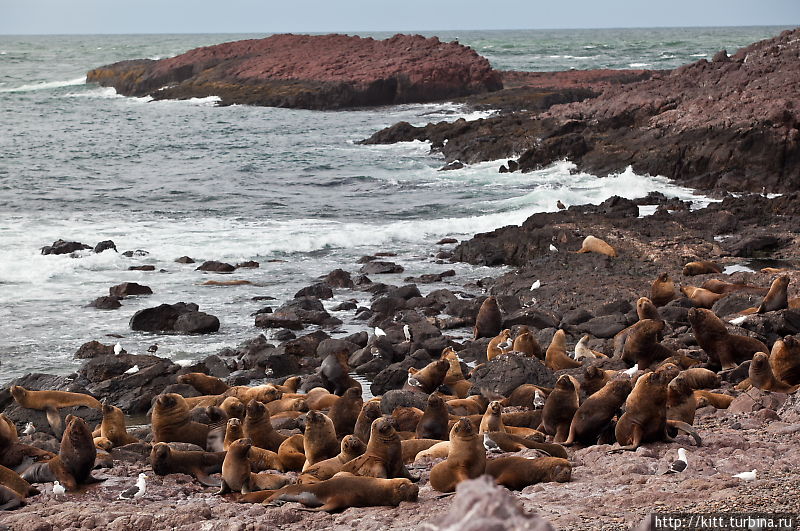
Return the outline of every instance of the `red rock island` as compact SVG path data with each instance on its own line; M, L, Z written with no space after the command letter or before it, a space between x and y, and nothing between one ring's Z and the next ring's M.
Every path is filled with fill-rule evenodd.
M219 96L222 104L241 104L316 109L328 109L434 101L498 90L502 88L501 77L486 60L470 48L454 42L444 43L435 37L428 38L418 35L399 35L383 40L342 35L305 35L281 34L262 39L245 40L194 49L175 57L161 60L128 60L100 67L88 72L86 81L114 87L120 94L131 96L151 96L155 99L186 99L196 97Z

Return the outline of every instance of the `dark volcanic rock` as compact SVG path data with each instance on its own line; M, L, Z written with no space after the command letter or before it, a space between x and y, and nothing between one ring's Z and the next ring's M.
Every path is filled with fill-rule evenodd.
M215 272L220 273L226 273L233 272L236 268L232 265L227 263L216 261L206 261L200 266L196 268L196 270L203 271Z
M76 359L88 359L100 356L112 355L114 352L114 345L106 345L94 340L83 344L75 353L73 357Z
M179 302L171 305L163 304L157 307L140 310L133 315L129 324L132 330L162 333L208 333L218 331L220 324L218 318L200 311L196 304Z
M109 288L109 295L112 297L118 297L122 298L135 295L149 295L153 293L152 288L133 282L126 282Z
M94 247L93 252L96 253L100 253L106 250L112 249L116 252L118 252L116 246L112 240L106 240L100 242Z
M427 395L423 392L419 391L403 390L396 389L388 391L384 393L380 403L382 414L389 415L398 407L415 407L424 411L427 404Z
M624 315L618 313L616 314L608 315L596 317L578 326L578 329L588 333L595 337L602 338L610 338L628 326L627 320Z
M90 303L90 306L100 309L108 310L113 309L117 309L121 307L121 303L120 303L118 298L114 297L105 296L101 296L96 299Z
M517 325L525 325L530 327L539 329L556 327L561 319L555 314L546 310L535 308L523 308L503 318L502 328L510 328Z
M113 87L121 94L132 96L150 95L156 99L185 99L193 97L219 96L225 105L234 103L284 107L323 109L433 101L502 89L502 82L487 60L470 49L455 42L443 43L435 37L400 35L384 40L341 35L300 35L284 34L256 40L247 40L194 49L178 56L158 61L148 60L125 61L94 69L87 74L87 81Z
M176 259L175 260L176 263L189 264L195 263L195 260L187 256L183 256Z
M294 296L295 298L311 296L320 299L329 299L333 297L333 291L329 286L323 283L317 283L300 289Z
M472 379L473 385L469 394L481 394L481 389L507 396L520 385L527 383L548 387L552 387L555 383L555 374L537 359L518 355L508 355L495 358L474 371Z
M351 289L354 287L354 283L349 272L340 269L336 269L327 274L322 280L323 283L333 288L347 288Z
M360 272L364 274L379 274L402 273L405 269L400 265L392 262L384 261L372 261L367 263L360 268Z
M91 249L90 246L77 242L69 242L59 239L49 246L41 247L41 254L45 255L52 254L58 255L67 254L80 250Z

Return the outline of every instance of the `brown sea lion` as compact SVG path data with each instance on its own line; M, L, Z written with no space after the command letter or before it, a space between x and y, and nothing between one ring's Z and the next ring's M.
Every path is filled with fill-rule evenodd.
M790 385L795 385L800 384L800 342L795 336L786 336L784 339L776 341L773 345L769 359L771 368L775 378Z
M66 419L66 426L61 442L59 454L48 461L30 466L22 475L23 479L33 482L44 482L58 480L69 491L75 491L79 485L97 483L99 480L91 475L97 455L97 450L94 444L91 432L83 419L69 414Z
M23 498L35 495L40 493L38 489L32 487L30 483L22 478L17 472L3 466L0 466L0 485L9 488L18 494Z
M570 424L569 434L563 445L571 445L575 443L586 445L596 444L601 434L610 427L613 417L617 415L632 389L632 381L626 377L621 377L607 383L599 390L588 397L577 409Z
M322 380L324 387L334 394L340 396L350 387L354 387L361 389L361 385L350 376L350 369L348 361L350 352L346 349L341 349L326 356L319 368L319 374Z
M505 432L506 430L502 420L503 407L500 401L492 401L488 406L480 422L478 433L482 434L486 432L493 432L498 431Z
M373 422L370 436L365 453L342 466L342 472L347 472L357 475L385 478L394 478L401 477L414 480L405 466L402 456L402 447L400 439L389 418L381 417Z
M430 474L430 483L432 488L440 492L452 492L461 481L476 478L485 473L486 465L486 453L481 436L475 431L471 422L466 418L462 417L451 429L449 437L450 444L447 459L443 462L439 463L432 468Z
M446 401L446 406L450 414L458 416L480 415L483 410L484 412L487 404L484 398L477 395L473 395L468 398L462 399L454 399ZM449 430L445 430L445 434L443 438L449 433Z
M682 421L690 425L694 424L696 405L697 403L694 395L694 391L690 384L682 375L678 375L669 382L667 389L667 419Z
M112 442L108 438L104 437L93 437L93 442L95 446L98 450L103 450L107 452L111 450L114 446Z
M664 320L655 304L647 297L640 297L636 303L636 309L638 320L649 319L657 321L662 321Z
M637 364L640 370L645 370L649 368L655 363L674 355L673 351L659 343L659 336L663 331L666 324L662 321L656 321L644 318L633 325L623 348L622 359L630 366Z
M451 389L455 395L462 399L467 397L472 384L465 378L461 367L461 363L457 354L450 346L443 350L441 359L445 359L449 362L449 367L443 383Z
M510 329L504 329L498 335L491 339L487 347L487 361L490 361L496 357L511 351L512 347L511 333Z
M231 444L240 439L244 438L242 423L238 418L232 418L227 421L225 436L223 444L224 450L228 450Z
M12 510L22 506L25 504L24 497L12 489L0 484L0 511Z
M428 398L427 405L422 417L416 427L416 438L421 439L434 439L443 440L447 437L449 417L447 406L442 398L435 394L431 394Z
M604 370L595 366L587 366L584 370L583 377L581 381L581 387L585 392L587 396L590 396L601 389L616 375L616 371L610 370Z
M222 401L218 407L219 407L225 412L229 419L232 418L243 419L246 411L244 403L236 397L229 396Z
M366 444L357 437L353 435L346 435L341 442L340 453L335 457L319 462L305 470L298 480L299 483L309 483L323 481L329 479L339 472L344 464L364 454L366 450Z
M543 482L568 482L571 477L571 465L567 459L552 457L531 458L516 456L494 458L488 461L486 467L486 473L494 477L497 484L502 485L511 490L521 490L530 485Z
M360 412L364 403L361 390L353 387L346 390L342 396L336 403L331 406L328 415L333 423L337 437L341 438L347 435L352 434Z
M751 384L755 387L762 390L767 391L783 393L794 393L800 386L800 385L790 385L777 379L774 375L768 359L768 355L764 352L758 352L754 354L749 367L749 379Z
M514 452L526 449L535 449L544 452L553 457L567 458L568 456L565 448L560 444L540 442L509 433L499 432L492 432L483 434L486 446L494 444L504 452Z
M558 370L574 368L582 366L581 362L571 359L566 352L566 336L564 330L557 330L553 337L545 355L545 365L552 370Z
M767 352L768 348L759 340L746 336L730 334L727 329L724 322L717 317L712 311L705 309L693 308L688 311L688 318L698 344L709 357L709 365L711 369L728 369L736 367L740 363L749 360L755 352Z
M399 432L415 432L418 424L424 413L423 411L415 407L397 406L392 412L391 417L394 423L395 429Z
M565 441L568 436L570 427L573 417L579 406L579 391L576 387L575 382L570 376L562 374L558 379L553 390L547 397L542 413L542 420L540 425L537 429L549 435L554 435L553 442L558 443Z
M473 332L473 341L483 337L487 337L491 338L497 336L502 329L502 315L495 297L491 296L484 300L480 307L476 320Z
M311 410L306 416L304 439L304 453L306 457L306 461L303 467L303 472L312 465L316 463L336 456L339 452L340 447L333 422L329 417L317 411Z
M84 406L100 410L103 406L98 400L88 394L59 391L32 391L18 385L13 385L10 389L12 397L20 406L31 409L45 411L49 423L57 439L62 436L64 426L58 410L65 407Z
M681 290L690 300L693 306L697 308L703 308L710 309L717 301L725 296L725 294L718 294L705 289L693 286L682 286Z
M789 276L783 275L774 279L767 294L757 309L758 314L785 309L789 308L788 299L788 292Z
M697 403L696 407L699 408L707 405L711 405L718 409L727 409L735 397L729 395L702 390L695 390L693 394Z
M106 438L116 447L128 444L139 442L137 438L127 433L125 422L125 416L121 409L111 405L106 404L102 405L103 417L100 427L100 436Z
M617 257L617 251L610 244L599 238L589 235L583 240L581 248L575 253L585 253L592 252L605 255L611 257Z
M177 378L177 383L190 385L203 395L220 395L226 392L231 387L219 378L197 372L180 375Z
M354 435L366 443L369 442L371 431L371 427L374 421L382 416L379 402L369 401L364 403L358 417L354 430Z
M427 394L431 393L437 389L443 382L449 368L449 361L441 359L430 363L420 370L411 367L408 369L409 375L408 381L403 389L421 390Z
M682 430L693 437L697 445L701 445L701 440L696 431L689 425L684 422L667 419L667 384L672 379L671 374L665 371L654 371L640 376L625 403L625 411L616 424L615 435L620 447L613 451L635 450L641 445L648 442L663 441L672 441L667 432L667 425Z
M16 430L13 424L7 421L0 421L0 466L4 466L11 469L15 469L25 462L31 459L38 460L48 460L56 456L51 452L40 449L36 447L24 444L19 442Z
M157 396L153 409L151 426L153 435L153 442L188 442L204 448L207 442L209 426L201 423L191 421L189 415L189 408L185 400L181 395L174 393L168 393Z
M692 389L711 389L718 388L721 384L721 377L716 373L707 369L698 367L682 370L681 376Z
M16 426L13 421L7 417L4 413L0 413L0 422L5 423L4 427L0 429L1 436L8 440L8 442L19 442L18 434Z
M714 273L722 273L722 267L715 263L710 261L693 261L684 265L683 270L683 274L686 276L691 276Z
M743 284L731 283L716 279L706 279L700 287L719 294L727 294L737 292L743 292L764 295L768 293L768 288L764 288Z
M306 459L304 452L304 436L299 433L288 438L280 444L277 452L281 463L282 463L284 470L289 470L300 471L304 466Z
M316 387L310 390L309 390L305 397L309 409L319 410L328 409L340 398L339 396L330 392L325 388L321 387Z
M173 449L166 443L157 443L151 448L150 460L154 473L161 476L176 473L189 474L196 478L202 485L212 487L221 487L221 480L212 477L208 474L220 472L225 455L225 452L184 451Z
M396 506L405 501L417 501L419 487L407 479L386 479L346 475L336 477L317 483L292 485L284 487L274 493L263 502L267 504L274 504L278 502L298 502L314 508L309 510L332 512L337 512L351 507Z
M258 446L252 446L248 452L247 457L250 462L252 472L260 472L266 470L274 470L280 472L284 472L284 468L277 453L272 451L257 447Z
M201 396L184 398L184 401L190 410L198 408L205 408L211 406L219 406L223 402L226 397L222 395L203 395Z
M296 393L302 381L301 376L294 376L286 379L283 384L275 385L276 388L284 394L289 393Z
M265 404L271 416L277 415L279 413L287 411L296 411L305 412L309 410L308 404L304 398L293 398L283 398L269 402Z
M227 451L221 468L222 474L221 486L218 494L225 494L229 492L240 492L244 494L255 491L266 490L272 490L280 488L290 482L288 477L276 474L256 474L251 472L251 465L248 459L248 455L253 443L245 437L234 442Z
M675 298L675 285L667 273L661 273L653 282L651 286L650 296L649 298L655 306L663 306Z
M253 387L243 386L237 386L231 387L223 393L224 397L232 396L238 398L245 406L252 400L257 400L266 404L282 397L282 392L271 384L266 384Z
M529 357L535 357L539 359L544 359L544 352L535 337L526 327L522 327L518 332L514 340L512 348L513 351L520 352Z
M508 398L501 400L501 404L505 407L519 406L520 407L534 407L534 402L537 391L542 397L546 397L553 390L531 384L522 384L513 391Z
M251 401L246 408L246 414L242 427L244 436L251 439L254 445L277 453L279 447L288 438L274 430L266 406L262 403L258 401Z
M409 463L413 462L419 453L430 448L434 445L444 441L437 439L410 439L401 441L402 454L404 463Z

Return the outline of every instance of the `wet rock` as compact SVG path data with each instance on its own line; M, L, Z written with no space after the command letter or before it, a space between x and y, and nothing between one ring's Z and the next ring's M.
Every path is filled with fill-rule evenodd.
M454 238L441 238L437 243L437 245L455 244L458 243L458 240Z
M446 278L450 277L455 276L455 270L447 270L437 274L424 274L418 277L408 277L404 278L404 281L425 284L441 282ZM447 256L443 257L447 259Z
M354 287L354 283L349 272L339 269L335 269L326 275L322 280L323 283L333 288L342 288L351 289Z
M191 264L195 263L195 260L187 256L183 256L173 260L177 263L187 264Z
M121 298L138 295L150 295L154 293L150 287L133 282L127 282L113 286L109 288L109 295L112 297L117 297Z
M591 311L581 308L576 309L565 312L560 323L560 327L577 325L585 322L593 318L594 316Z
M761 254L770 253L789 243L783 239L770 234L760 234L758 235L748 235L739 237L735 237L725 241L724 244L728 251L735 256L742 257L752 257Z
M92 383L97 383L123 374L128 370L135 366L139 366L140 370L165 360L155 356L126 354L116 355L112 354L103 356L93 357L83 364L78 373Z
M108 356L114 354L114 345L106 345L94 340L92 340L80 346L73 356L76 359L88 359L100 356Z
M612 314L610 315L605 315L593 318L578 326L579 330L590 334L595 337L602 338L610 338L628 326L628 322L625 316L621 314Z
M260 314L255 317L255 326L262 328L286 328L292 330L301 330L303 325L298 316L292 312L276 312L274 313Z
M260 268L260 263L256 261L246 261L239 263L234 267L239 268L249 268L251 269L256 268Z
M230 368L225 361L216 355L210 355L203 359L202 362L207 369L209 375L223 379L228 377L231 372Z
M373 302L370 308L372 312L384 315L390 315L394 314L400 310L406 308L406 303L405 299L398 297L380 297Z
M137 312L132 316L129 325L132 330L162 333L209 333L218 331L220 324L217 317L199 311L197 304L180 302L171 305L163 304L157 307L144 309Z
M318 299L329 299L333 297L333 291L329 286L323 283L317 283L300 289L294 296L295 298L306 297L314 297Z
M331 316L324 308L323 304L318 298L310 296L302 296L286 302L276 310L274 315L294 315L302 324L313 324L323 326L336 326L342 323L342 321ZM289 325L285 328L292 328ZM256 326L260 326L257 321Z
M93 250L94 253L101 253L104 251L111 249L118 253L115 243L111 240L105 240L97 243Z
M429 355L424 351L418 351L410 356L396 363L390 365L376 375L371 385L371 391L374 396L385 394L387 391L399 389L406 383L408 376L408 368L413 367L419 369L423 368L432 361Z
M141 257L148 256L149 252L145 250L138 249L136 250L129 250L122 253L122 255L129 258L136 257Z
M427 404L427 395L421 391L399 390L389 390L384 393L381 400L381 410L384 415L389 415L398 407L415 407L424 411Z
M121 304L116 297L101 296L94 300L89 305L98 309L108 310L121 308Z
M88 389L93 393L104 398L128 414L143 413L150 409L152 399L163 391L166 386L175 383L177 373L180 368L177 364L165 359L160 359L159 361L132 374L122 374L91 385Z
M355 344L362 348L367 345L369 339L369 335L366 331L361 331L350 335L344 338L344 340Z
M60 239L55 241L52 245L43 247L41 249L41 254L46 255L52 254L56 255L69 254L73 252L81 250L92 249L90 246L77 242L68 242Z
M711 309L716 315L722 318L730 315L738 313L746 309L758 306L763 298L757 295L741 292L735 292L727 295L716 302Z
M514 354L495 358L473 372L472 380L473 384L469 394L481 394L481 389L507 396L520 385L528 383L551 388L555 383L555 374L537 359Z
M299 357L311 357L318 356L320 345L327 341L340 341L338 340L330 340L330 336L323 331L316 331L312 333L305 335L293 340L286 342L283 346L286 350L286 352Z
M206 261L200 266L195 269L201 271L213 272L222 273L229 273L235 271L235 266L227 263L216 261Z
M532 307L526 307L504 317L502 327L509 328L519 325L524 325L538 329L556 327L561 319L554 313L540 308Z
M128 269L130 271L155 271L155 266L151 265L142 265L140 266L129 266Z
M360 348L358 345L343 339L325 339L319 343L316 349L316 355L318 358L323 359L329 355L344 351L348 353L348 356Z
M357 309L358 306L356 302L352 301L345 301L335 306L330 310L335 311L349 311Z
M794 335L800 333L800 310L796 309L787 309L759 314L754 314L747 317L739 326L760 336L767 338L767 345L772 344L774 341L787 335Z
M362 266L359 271L363 274L367 275L370 274L382 274L401 273L405 270L402 266L393 262L383 261L370 261Z

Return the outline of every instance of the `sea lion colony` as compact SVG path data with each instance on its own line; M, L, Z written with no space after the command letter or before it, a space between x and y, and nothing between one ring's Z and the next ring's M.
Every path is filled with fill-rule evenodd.
M710 279L701 287L680 287L695 307L687 313L694 337L703 351L677 352L661 342L668 325L657 309L677 296L677 286L664 273L654 280L651 292L635 301L639 320L607 342L613 353L589 349L590 336L581 336L571 355L564 330L558 330L544 349L526 325L501 330L502 314L494 296L484 300L474 324L474 338L489 337L485 363L501 357L527 357L555 372L553 387L524 382L505 396L472 386L472 374L483 365L470 369L451 346L443 349L439 358L420 370L410 367L404 393L425 403L425 409L401 404L386 412L379 396L364 402L360 384L350 377L346 351L333 353L321 364L318 375L324 385L299 394L301 377L290 377L281 384L230 387L220 379L197 373L180 375L179 382L191 385L204 395L188 399L176 393L161 394L152 401L150 433L129 434L121 409L84 394L11 387L13 398L25 408L45 411L53 432L61 438L58 454L20 441L16 425L0 414L0 509L14 509L39 492L33 485L59 481L69 496L79 497L98 480L92 470L113 466L114 452L132 447L149 449L149 464L154 474L189 473L196 481L233 501L274 505L297 501L313 510L337 511L356 506L395 505L416 500L419 492L417 470L428 469L430 486L443 493L453 492L459 482L488 474L508 489L521 489L538 482L570 481L569 447L611 443L611 452L631 450L652 442L671 441L680 433L689 434L694 445L702 445L701 435L692 427L696 407L727 408L736 392L752 387L768 391L794 394L800 387L800 342L789 335L770 346L751 337L729 333L728 326L707 307L730 292L747 291L765 296L760 305L740 312L744 315L782 310L795 303L788 298L788 276L777 276L770 287L738 285ZM78 405L102 410L103 420L92 430L80 416L61 417L60 408ZM599 252L613 259L618 253L607 243L593 237L579 252ZM687 264L686 275L719 271L719 267L707 261ZM273 420L302 419L302 430L274 429ZM534 448L539 458L505 455ZM718 391L724 378L737 388Z

